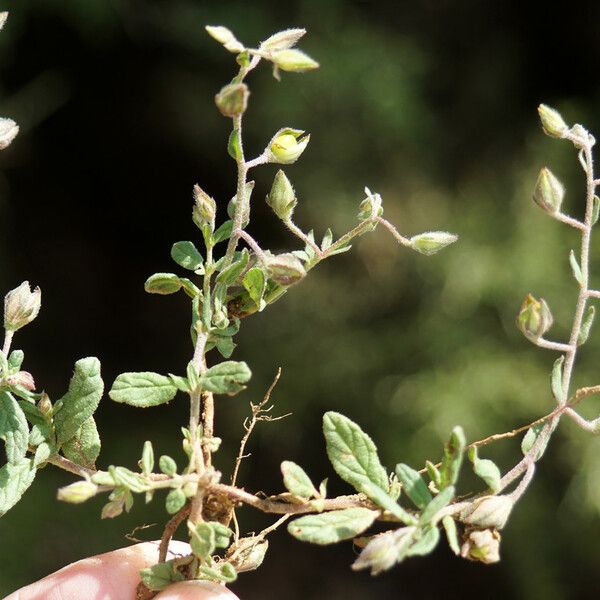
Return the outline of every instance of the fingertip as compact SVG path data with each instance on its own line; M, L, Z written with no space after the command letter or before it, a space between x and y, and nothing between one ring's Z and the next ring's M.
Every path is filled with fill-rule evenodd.
M224 586L207 581L187 581L174 584L167 589L156 596L154 600L239 600L239 598Z

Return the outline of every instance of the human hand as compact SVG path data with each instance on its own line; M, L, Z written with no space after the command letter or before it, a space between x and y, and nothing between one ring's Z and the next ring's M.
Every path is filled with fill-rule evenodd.
M81 560L71 564L52 574L7 596L4 600L135 600L140 570L155 563L157 555L157 543L147 542ZM234 594L221 585L205 581L188 581L175 584L157 595L154 600L239 600ZM171 555L189 554L189 546L181 542L172 541L169 550Z

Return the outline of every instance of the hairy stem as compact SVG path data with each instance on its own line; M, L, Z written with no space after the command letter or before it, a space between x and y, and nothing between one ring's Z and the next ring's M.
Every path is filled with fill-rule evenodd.
M10 330L5 330L5 334L3 346L2 351L4 355L8 358L12 341L14 335L14 331Z

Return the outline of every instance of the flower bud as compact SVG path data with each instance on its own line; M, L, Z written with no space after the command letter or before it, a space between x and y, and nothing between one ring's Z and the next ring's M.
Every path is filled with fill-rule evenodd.
M553 318L550 310L544 299L538 300L529 293L523 303L517 318L517 325L526 337L531 338L540 338L545 332L549 330L553 323Z
M45 392L42 392L40 400L38 402L37 406L41 413L46 417L52 417L53 407L49 397Z
M563 186L548 168L542 168L539 174L533 194L533 199L542 209L551 214L554 214L560 211L565 192Z
M310 139L310 135L303 135L305 131L286 128L280 130L272 139L269 145L270 157L270 162L285 164L291 164L295 162L305 149Z
M0 118L0 150L2 150L9 146L19 132L19 128L15 121L11 119L7 118Z
M83 503L97 494L98 488L95 484L89 481L79 481L59 489L57 495L58 500L59 500L75 504Z
M290 48L279 51L272 52L270 57L276 67L284 71L291 72L304 72L318 68L319 64L306 54L303 52L295 48Z
M383 215L382 199L379 194L371 192L368 187L365 187L366 198L361 203L359 207L358 219L362 221L370 219L374 217L381 216Z
M276 255L268 258L267 266L270 278L277 283L284 286L288 286L298 282L307 274L301 262L297 257L290 253Z
M32 292L27 280L18 287L9 292L5 297L4 310L4 328L9 331L15 331L23 327L34 320L37 316L40 310L41 304L41 291L38 286Z
M441 231L436 231L432 232L428 232L414 236L410 240L411 248L424 255L431 255L436 253L445 247L457 241L458 237L457 235L447 232Z
M250 220L250 198L256 182L252 180L246 183L244 191L245 195L244 202L244 208L242 216L242 228L246 228ZM227 209L228 216L233 220L237 209L237 195L233 196L228 204Z
M200 229L207 224L213 227L216 214L216 203L214 199L207 194L196 184L193 189L194 203L192 217L194 222Z
M4 12L0 12L0 30L2 30L5 24L9 14L7 11L2 11Z
M568 127L559 112L543 104L539 104L538 111L544 131L549 137L564 138L568 130Z
M281 220L286 221L290 219L292 215L297 202L294 190L289 180L283 171L279 170L276 174L270 191L266 199L267 204L271 207L273 211Z
M237 572L245 572L255 570L259 568L263 562L269 545L268 540L254 537L241 539L230 547L226 556Z
M509 496L503 495L489 495L473 500L461 513L460 518L465 524L475 526L479 528L486 529L490 528L497 529L502 529L506 523L510 515L514 502Z
M497 531L492 529L486 529L481 531L477 530L467 531L464 542L461 548L461 555L463 558L488 564L499 562L500 558L499 552L501 537Z
M215 103L221 114L227 117L234 117L244 113L247 108L249 93L248 87L243 83L236 83L225 85L215 97Z
M589 133L583 126L579 124L575 124L570 130L571 139L575 147L579 149L583 149L585 147L589 144L593 146L595 142L594 138Z
M35 382L33 376L28 372L24 371L20 371L9 377L7 381L9 385L21 386L22 387L29 391L35 391Z

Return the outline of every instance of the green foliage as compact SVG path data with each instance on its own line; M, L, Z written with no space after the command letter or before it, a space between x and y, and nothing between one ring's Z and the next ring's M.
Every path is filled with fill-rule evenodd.
M0 439L4 440L6 453L9 464L17 465L24 459L28 448L28 442L29 430L25 416L22 409L11 394L5 391L0 391Z
M203 260L202 256L195 246L192 241L182 241L174 244L171 250L171 256L176 263L184 268L194 271L200 269L203 264Z
M150 591L161 591L167 587L172 583L185 580L183 576L177 569L174 561L168 561L143 569L142 569L140 573L142 581Z
M30 459L23 459L16 463L8 463L0 469L0 517L4 515L9 510L19 501L23 494L31 485L35 477L36 471Z
M59 401L60 407L54 415L54 424L56 428L58 444L62 444L74 437L82 426L93 414L97 408L103 393L104 385L100 373L100 362L97 358L91 357L76 361L75 370L70 382L68 391Z
M174 398L177 392L177 388L170 377L165 376L152 372L141 372L139 373L123 373L117 377L109 393L110 398L117 402L143 408L160 405L168 402Z
M288 532L298 540L321 545L333 544L343 540L351 539L359 535L372 525L377 516L377 512L364 508L349 508L346 509L301 517L291 522L288 526Z
M396 466L395 472L398 478L403 487L403 490L417 507L423 509L431 502L432 497L424 481L419 473L407 465L401 463Z
M94 469L96 461L100 453L101 447L101 442L94 418L90 416L81 426L73 437L65 442L62 446L62 451L65 457L76 463L88 468Z
M244 384L250 380L252 373L245 362L230 361L226 361L212 367L205 372L200 379L202 387L204 390L218 394L227 394L232 395L237 393L244 389Z
M283 476L284 485L289 492L298 497L308 499L319 495L312 482L304 470L298 465L290 461L284 461L281 465L281 469Z
M473 465L473 470L477 476L483 479L493 493L499 491L501 487L501 472L495 463L488 459L479 459L476 446L469 449L468 456Z

